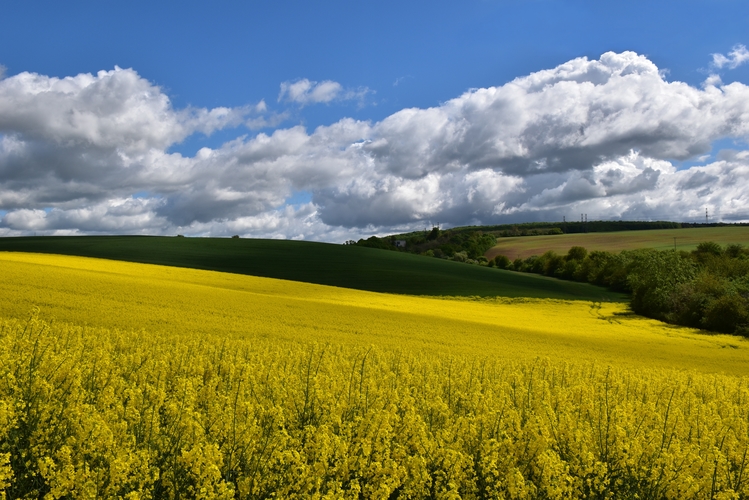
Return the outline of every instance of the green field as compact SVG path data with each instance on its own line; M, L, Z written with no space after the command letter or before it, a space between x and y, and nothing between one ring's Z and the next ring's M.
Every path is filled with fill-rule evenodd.
M591 285L505 271L397 252L350 246L281 240L128 236L84 236L80 237L26 237L0 238L0 251L35 252L90 257L200 269L290 280L370 291L416 295L447 296L495 296L573 299L603 301L625 301L627 297Z
M713 241L722 245L736 243L749 246L749 227L745 226L726 227L728 226L716 227L646 230L597 233L587 233L499 238L497 245L486 252L486 257L490 259L503 254L512 260L542 254L549 250L565 255L571 246L582 246L589 250L598 250L615 252L640 248L670 249L694 250L700 242Z

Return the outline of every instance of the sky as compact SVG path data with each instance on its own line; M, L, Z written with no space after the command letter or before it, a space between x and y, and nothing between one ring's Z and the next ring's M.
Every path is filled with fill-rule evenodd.
M607 2L575 0L354 1L200 2L87 1L45 2L4 2L0 19L0 236L74 234L137 234L298 239L337 242L433 227L571 220L663 220L694 222L728 222L749 220L749 2L728 0Z

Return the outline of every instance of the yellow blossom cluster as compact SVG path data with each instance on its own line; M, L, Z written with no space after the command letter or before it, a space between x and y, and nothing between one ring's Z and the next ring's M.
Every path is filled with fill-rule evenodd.
M472 355L456 355L387 347L237 338L208 334L135 332L46 322L34 317L26 321L5 320L0 327L0 489L7 498L480 498L746 498L749 493L749 379L742 377L652 368L613 368L586 362L556 362L545 358L515 362Z

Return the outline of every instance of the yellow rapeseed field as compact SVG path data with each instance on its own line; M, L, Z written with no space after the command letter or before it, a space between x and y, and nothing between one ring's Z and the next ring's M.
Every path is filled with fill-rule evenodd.
M566 361L588 361L606 364L668 367L749 375L749 341L729 335L709 335L629 314L627 306L617 303L523 299L469 300L400 296L241 275L76 257L0 252L0 316L22 318L34 307L41 308L41 317L76 324L122 329L143 329L155 333L207 333L249 338L261 337L282 340L326 342L428 350L445 354L466 354L516 360L545 356Z
M749 342L736 337L707 335L630 315L624 305L538 300L465 300L396 296L237 275L70 257L0 253L0 414L0 498L749 498Z

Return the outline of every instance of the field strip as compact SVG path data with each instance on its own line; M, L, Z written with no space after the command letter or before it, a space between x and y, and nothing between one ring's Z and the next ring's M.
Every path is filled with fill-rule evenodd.
M498 244L487 251L485 255L490 259L502 254L513 260L519 257L526 258L532 255L540 255L549 249L563 255L573 246L582 246L591 251L596 250L614 252L644 248L651 248L663 250L672 249L691 251L701 242L712 241L722 244L749 244L749 226L725 226L719 227L667 229L625 231L593 233L579 233L555 235L504 237L498 239Z
M573 361L592 361L603 364L689 369L745 375L749 373L749 341L734 336L708 335L628 314L625 304L530 299L524 300L473 300L392 295L241 275L77 257L15 253L0 253L0 316L24 318L35 305L41 308L41 318L108 328L144 330L153 334L185 332L346 344L375 345L406 349L427 349L448 354L466 354L516 360L543 357Z

